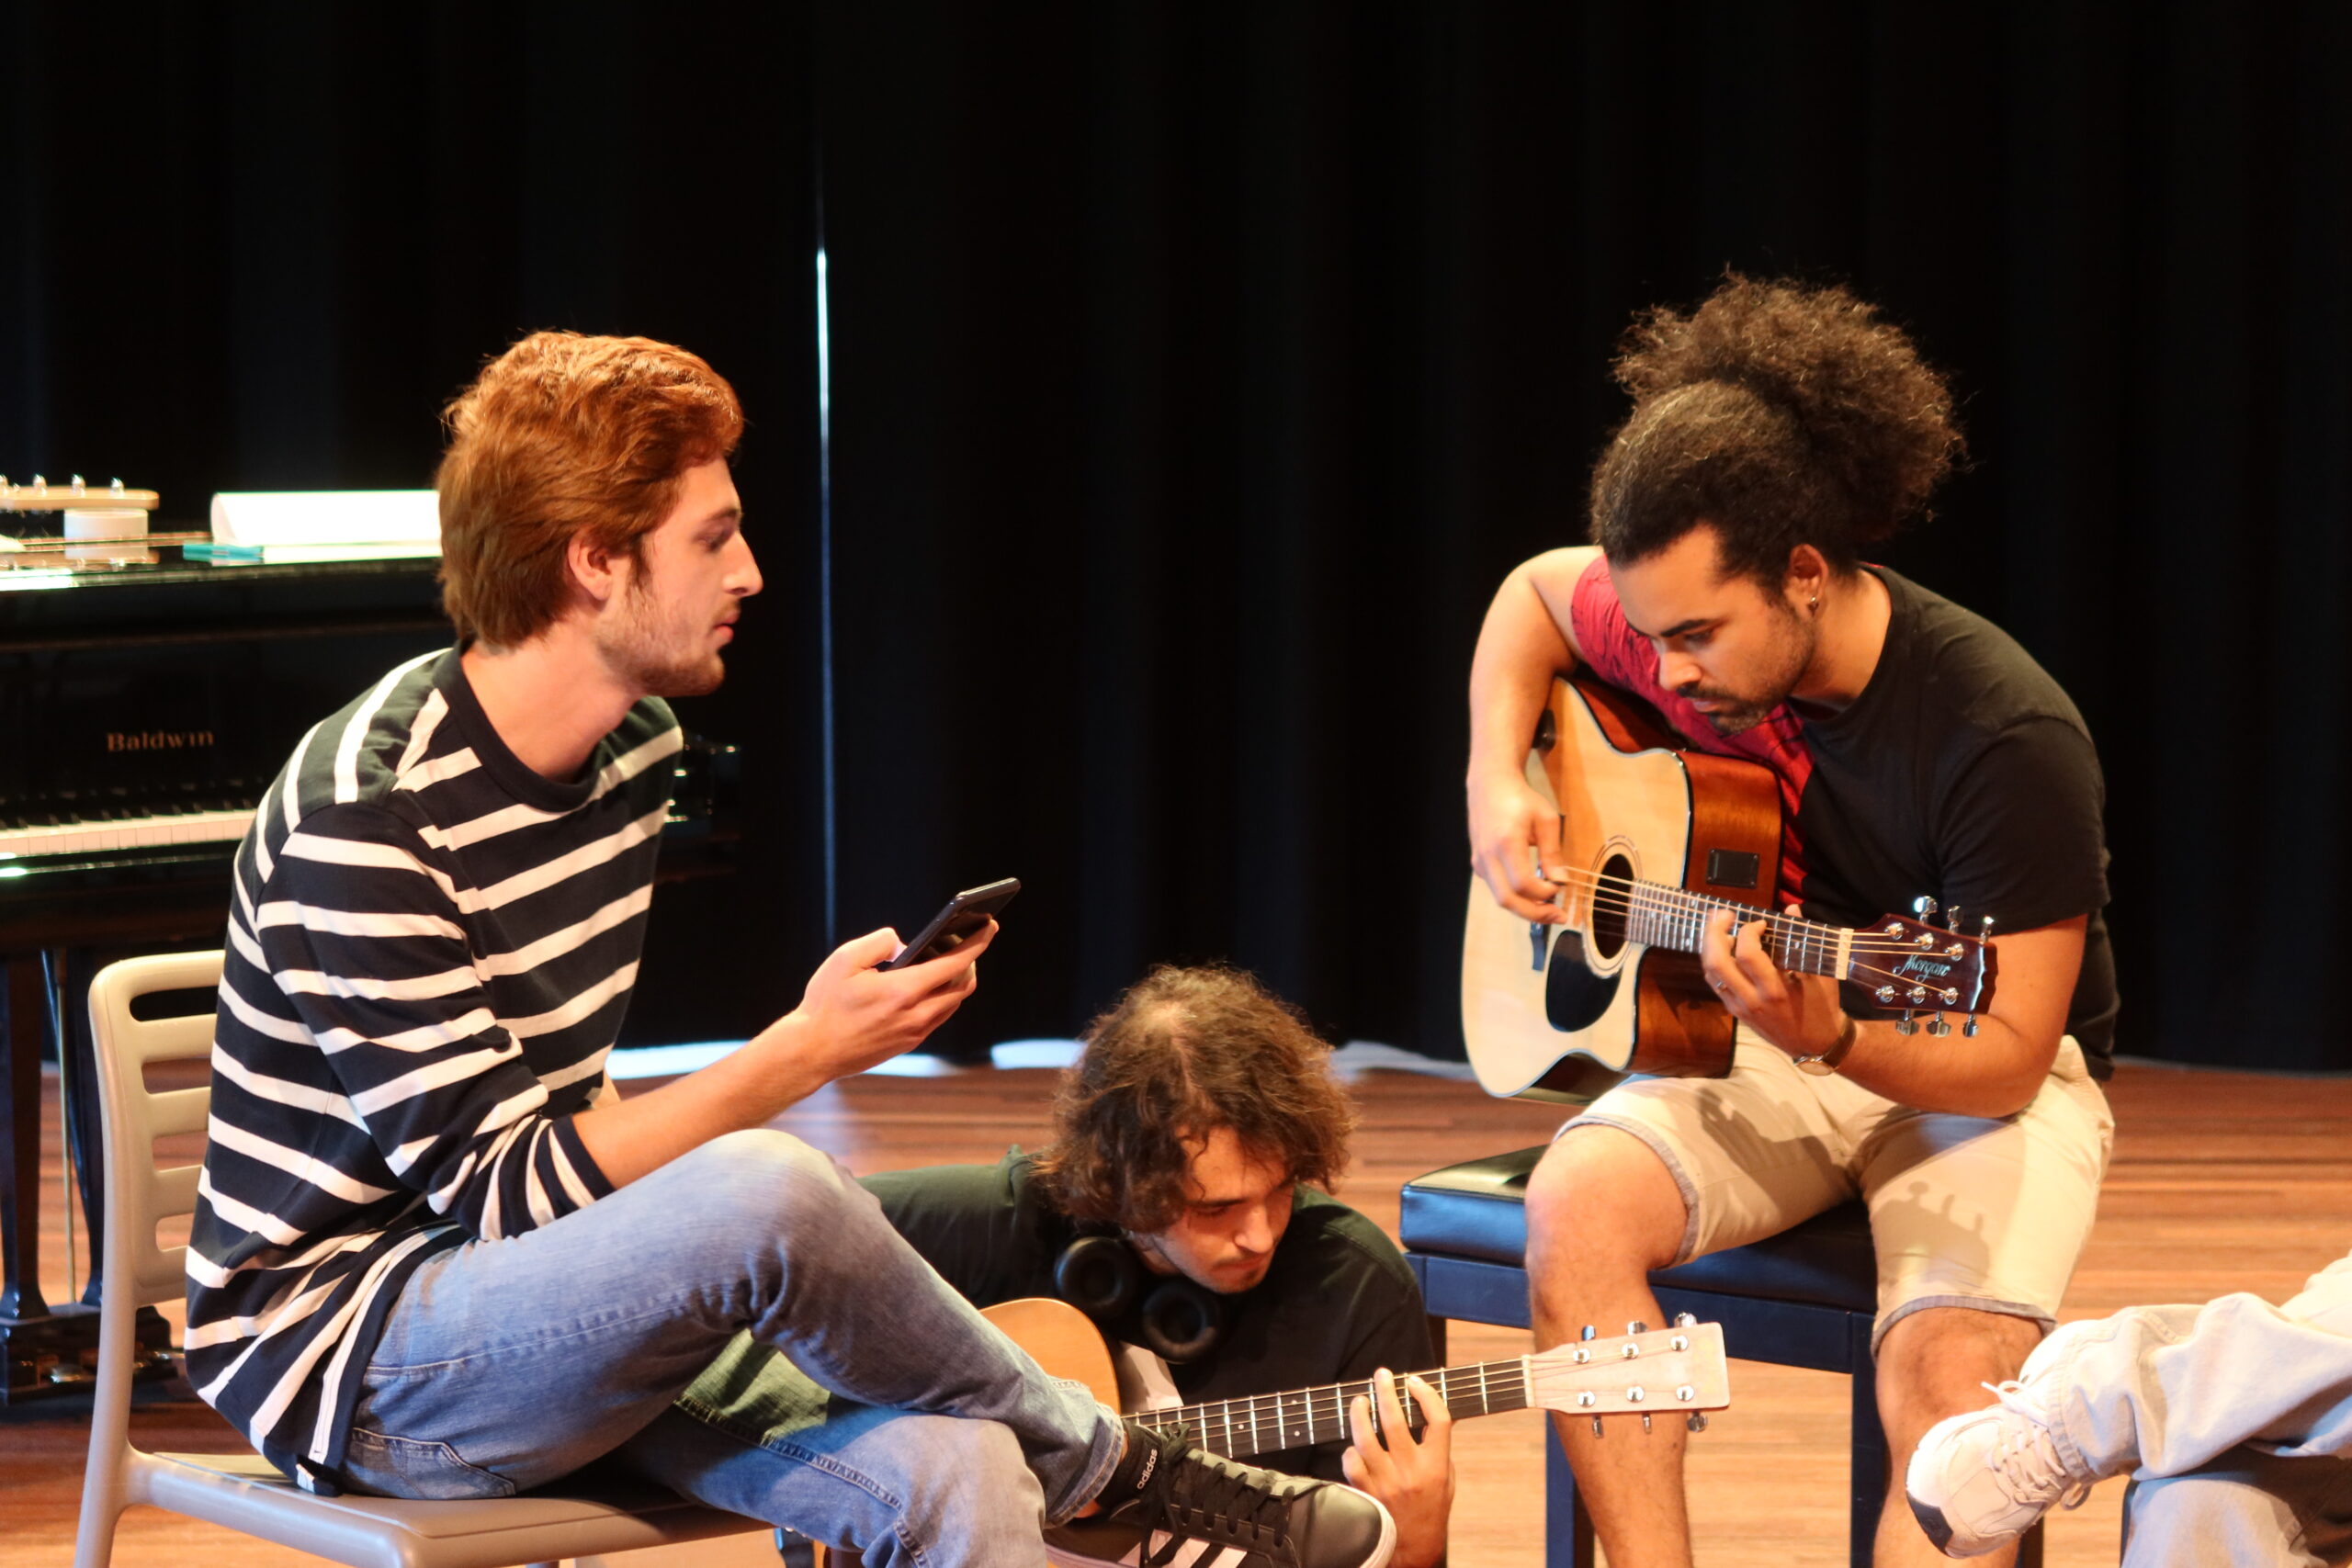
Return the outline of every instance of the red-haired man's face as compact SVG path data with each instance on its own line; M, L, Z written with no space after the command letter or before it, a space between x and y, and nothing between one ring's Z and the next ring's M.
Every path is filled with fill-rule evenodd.
M722 650L731 639L741 600L761 591L762 577L741 529L741 507L727 462L717 459L688 468L673 513L641 539L639 564L629 570L628 585L605 603L599 619L595 642L610 667L646 694L668 697L703 694L718 687L724 677Z

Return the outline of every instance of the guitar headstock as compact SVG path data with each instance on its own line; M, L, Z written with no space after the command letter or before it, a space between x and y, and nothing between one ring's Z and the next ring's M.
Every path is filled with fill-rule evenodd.
M1729 1405L1729 1381L1719 1323L1690 1323L1666 1329L1595 1338L1558 1346L1528 1358L1529 1404L1584 1416L1627 1413L1648 1416L1690 1414Z
M1860 1010L1899 1017L1898 1030L1912 1033L1914 1013L1931 1012L1928 1032L1938 1036L1951 1032L1942 1015L1951 1011L1969 1015L1964 1032L1973 1035L1993 987L1996 955L1991 941L1993 918L1983 917L1975 935L1961 931L1962 912L1957 906L1946 912L1946 925L1940 929L1930 922L1937 912L1936 899L1924 896L1914 902L1914 916L1889 914L1852 932L1850 954L1841 978L1848 983L1847 999Z

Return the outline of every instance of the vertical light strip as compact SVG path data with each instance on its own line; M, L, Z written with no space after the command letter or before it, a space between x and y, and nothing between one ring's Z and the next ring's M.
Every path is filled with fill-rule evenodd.
M827 949L838 945L838 842L833 615L833 572L831 457L829 264L824 240L822 194L817 201L816 298L816 339L820 452L818 498L820 668L820 749L824 886L824 928Z

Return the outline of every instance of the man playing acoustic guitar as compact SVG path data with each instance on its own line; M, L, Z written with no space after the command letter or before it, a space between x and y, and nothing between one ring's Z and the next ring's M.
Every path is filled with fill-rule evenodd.
M1529 740L1555 679L1580 668L1650 703L1692 748L1761 763L1777 776L1784 816L1778 902L1835 925L1856 926L1925 894L1999 920L1996 984L1976 1035L1940 1035L1847 1016L1835 980L1783 972L1756 923L1713 915L1699 949L1704 977L1741 1025L1728 1077L1630 1079L1603 1094L1563 1130L1530 1179L1528 1261L1539 1344L1660 1315L1647 1271L1770 1235L1859 1194L1869 1205L1878 1254L1877 1393L1892 1452L1904 1456L1939 1418L1979 1406L2048 1329L2091 1223L2111 1133L2103 1096L2116 1000L2106 934L2101 778L2092 743L2072 702L2010 637L1983 619L1860 558L1921 508L1960 449L1948 389L1901 333L1848 293L1731 278L1689 316L1660 309L1636 324L1616 370L1634 406L1600 458L1591 486L1591 547L1554 549L1512 570L1487 612L1473 664L1467 797L1475 864L1499 903L1531 922L1564 921L1556 897L1592 868L1564 864L1556 809L1527 783ZM1646 1441L1562 1419L1558 1430L1611 1562L1621 1568L1690 1562L1679 1425L1667 1422ZM1898 1476L1876 1542L1881 1565L1938 1560L1901 1498Z
M1250 1461L1283 1472L1352 1483L1380 1499L1396 1519L1396 1568L1430 1568L1443 1556L1453 1482L1447 1406L1425 1381L1406 1374L1435 1364L1420 1296L1401 1255L1374 1222L1321 1191L1345 1169L1353 1112L1329 1064L1329 1052L1302 1019L1245 973L1219 966L1162 967L1148 974L1086 1030L1082 1058L1065 1077L1055 1108L1055 1141L1034 1156L1015 1149L993 1165L936 1166L864 1178L892 1224L963 1295L980 1307L1057 1293L1090 1313L1121 1349L1120 1391L1130 1407L1234 1400L1371 1380L1382 1407L1380 1436L1363 1398L1343 1413L1333 1389L1313 1402L1309 1442L1267 1438ZM745 1336L689 1392L683 1407L748 1441L766 1441L822 1409L821 1391ZM1136 1530L1112 1519L1073 1521L1048 1533L1056 1563L1134 1560ZM1415 1403L1429 1424L1418 1438L1407 1428L1403 1404ZM1234 1431L1205 1427L1202 1441L1221 1452Z

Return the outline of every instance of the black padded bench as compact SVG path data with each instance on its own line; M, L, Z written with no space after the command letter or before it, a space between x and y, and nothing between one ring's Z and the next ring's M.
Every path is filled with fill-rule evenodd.
M1723 1325L1726 1352L1731 1358L1842 1373L1851 1376L1849 1460L1849 1561L1854 1568L1868 1568L1886 1484L1888 1454L1875 1401L1870 1339L1876 1311L1875 1265L1866 1210L1857 1201L1817 1216L1777 1236L1654 1273L1650 1280L1667 1318L1684 1312ZM1402 1190L1400 1234L1431 1317L1526 1328L1530 1324L1524 1196L1528 1178L1544 1149L1540 1145L1445 1168L1410 1181ZM1558 1444L1546 1433L1546 1568L1592 1568L1592 1531ZM2018 1568L2040 1568L2041 1533L2037 1527L2021 1546ZM1624 1325L1602 1324L1603 1334L1619 1332Z

